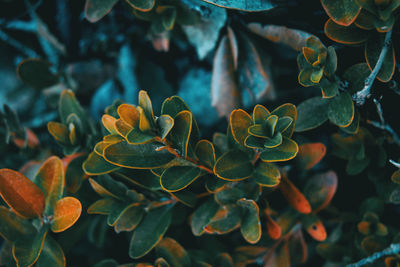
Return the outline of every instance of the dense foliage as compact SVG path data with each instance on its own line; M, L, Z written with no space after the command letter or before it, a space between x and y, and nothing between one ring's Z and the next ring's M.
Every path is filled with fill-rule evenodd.
M400 67L398 57L400 0L323 0L319 1L241 0L118 0L45 1L0 0L0 54L1 100L3 107L0 113L0 265L9 267L46 266L163 266L400 266L400 226L398 221L400 198L400 145L398 112Z

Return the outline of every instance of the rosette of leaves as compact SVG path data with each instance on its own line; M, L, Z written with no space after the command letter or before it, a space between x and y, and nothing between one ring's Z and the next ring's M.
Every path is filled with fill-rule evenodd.
M382 217L384 209L384 203L380 198L372 197L364 200L360 206L360 214L359 218L356 214L343 214L338 218L341 222L334 231L336 235L331 237L327 241L317 246L317 250L318 254L329 262L339 264L344 264L357 261L366 256L372 255L374 253L382 250L392 243L398 243L398 229L386 226L379 218ZM343 231L346 229L353 229L358 229L355 231Z
M49 235L49 230L55 233L63 232L74 224L80 216L82 208L79 200L73 197L68 196L64 196L64 188L65 180L64 167L62 161L58 158L54 156L47 159L42 165L32 181L20 173L10 169L0 169L0 194L5 203L12 209L9 209L4 206L0 206L0 233L5 239L8 245L6 249L10 250L3 252L14 257L10 261L2 264L15 264L20 267L34 266L58 266L62 267L66 266L65 257L60 245Z
M254 149L259 153L260 159L264 162L278 162L290 160L296 156L298 151L298 146L296 142L291 139L295 127L297 116L297 111L295 106L291 104L283 104L271 112L261 105L256 105L251 116L243 110L239 109L232 112L230 118L230 126L233 138L240 147Z
M373 170L377 168L381 168L385 166L387 157L386 153L382 146L383 142L382 138L375 139L369 131L364 128L360 128L356 134L347 136L339 133L333 134L332 137L333 147L332 154L340 158L347 160L346 171L349 175L355 175L359 174L369 167L369 172L372 175Z
M297 60L300 70L298 78L300 84L306 87L312 86L316 86L320 87L324 98L328 98L333 97L338 94L338 85L334 77L337 66L337 58L335 50L331 45L327 49L316 36L311 36L306 41L306 43L301 52L298 56Z
M392 29L396 19L396 11L400 5L399 0L361 0L342 0L338 1L332 0L322 0L321 2L330 19L325 23L325 32L328 37L334 41L345 44L353 45L364 44L366 62L371 70L372 70L377 62L383 46L388 46L388 51L385 56L382 66L377 76L378 80L385 82L390 81L394 73L395 63L394 52L394 48L392 44L384 44L385 34Z
M93 127L92 122L81 105L79 103L71 90L64 90L60 96L58 109L61 122L49 122L47 126L50 134L51 134L58 144L62 146L64 150L64 154L72 154L78 151L82 151L91 146L92 139L96 132Z

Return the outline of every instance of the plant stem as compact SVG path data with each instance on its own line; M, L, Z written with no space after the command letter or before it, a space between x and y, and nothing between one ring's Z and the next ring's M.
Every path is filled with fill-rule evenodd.
M164 138L164 141L161 137L157 136L156 139L158 141L164 144L165 145L164 149L165 149L170 153L174 155L176 157L185 160L194 164L199 168L211 174L214 174L213 170L201 164L196 160L186 156L187 157L183 157L173 148L171 146Z
M389 30L386 34L383 47L380 54L375 66L370 75L366 78L364 88L360 91L355 94L354 98L355 102L359 105L363 105L365 102L366 98L369 98L371 94L370 93L372 85L383 64L384 59L388 51L391 41L392 30Z
M400 253L400 243L396 243L398 244L392 244L387 248L379 252L377 252L372 255L357 262L352 264L348 264L347 267L358 267L373 263L376 260L384 256L392 255Z
M396 167L400 169L400 163L397 162L391 159L389 159L389 162Z

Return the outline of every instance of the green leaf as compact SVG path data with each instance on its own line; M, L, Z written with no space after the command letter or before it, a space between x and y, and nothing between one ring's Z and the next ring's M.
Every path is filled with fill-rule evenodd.
M327 50L327 58L324 69L324 74L328 76L328 77L332 77L336 71L337 67L337 57L335 49L331 46L329 46Z
M108 146L104 151L104 158L108 161L115 165L128 168L147 169L155 168L160 167L168 163L175 158L174 156L164 149L165 150L158 151L163 145L156 142L147 144L133 145L126 142L121 142Z
M228 181L220 179L219 179L214 176L209 175L208 177L207 175L206 182L205 186L207 190L207 191L216 193L215 192L219 191L219 189L226 185L228 182Z
M323 7L331 19L333 20L338 24L344 26L348 26L354 22L358 15L362 7L354 0L322 0L321 3Z
M62 124L67 124L68 120L68 117L72 114L76 114L76 115L82 122L86 127L86 113L77 100L74 94L71 90L64 90L61 94L58 107L59 109L59 113L61 120Z
M276 132L274 136L270 138L266 138L265 142L264 143L264 147L267 148L273 148L278 146L282 144L282 140L283 140L282 136L280 132Z
M34 264L38 259L42 251L47 233L47 227L43 227L39 230L40 231L30 235L26 235L18 239L14 242L12 252L13 250L13 256L17 263L17 266L30 266Z
M270 163L261 161L255 169L255 170L252 177L253 181L262 186L269 187L273 187L278 185L280 181L281 177L281 174L278 168L274 165Z
M125 208L120 214L115 224L114 223L115 233L119 233L123 231L131 231L135 229L142 219L144 214L144 212L143 208L139 206L135 203L133 203Z
M287 129L281 132L284 137L291 137L294 131L297 119L297 110L295 105L288 103L281 105L271 112L271 115L276 115L280 118L286 116L292 118L293 121Z
M249 135L245 140L245 146L251 148L256 148L254 149L261 148L259 149L264 148L264 146L266 139L264 138L258 137L252 136L254 135Z
M261 236L261 224L259 216L259 210L258 206L254 200L249 200L244 198L239 200L238 200L237 204L243 208L244 212L242 216L241 227L241 232L246 241L252 244L256 243L260 240Z
M207 227L207 231L211 233L222 234L226 234L233 231L239 227L240 226L241 218L241 208L236 205L228 205L221 207L220 208L218 214L222 213L224 215L222 216L215 216Z
M142 90L139 93L138 99L139 105L143 110L145 114L145 115L150 122L150 123L153 127L155 125L154 116L153 110L152 103L146 91ZM145 0L133 0L131 1L143 2L147 0ZM148 2L153 1L153 6L154 4L154 0L149 0L151 1L146 1Z
M74 193L78 191L81 186L82 183L86 177L86 175L82 167L83 163L87 159L86 155L82 155L75 158L69 163L66 172L65 177L66 187L69 192Z
M155 247L157 256L164 258L171 266L182 267L188 267L192 266L191 264L191 260L188 253L186 251L178 242L171 238L165 238Z
M61 198L64 192L65 177L64 174L64 167L62 162L57 156L52 156L44 162L36 175L34 179L35 182L44 194L45 198L45 207L44 211L48 216L52 215L55 206L57 201Z
M259 2L255 2L250 0L234 0L230 1L222 0L201 0L215 5L216 5L220 7L231 9L236 9L244 11L266 11L272 9L277 6L273 3L274 2L268 0Z
M263 138L267 137L266 132L265 134L264 129L262 125L260 124L256 124L251 126L248 128L248 133L256 137L263 137Z
M236 187L227 187L222 190L214 194L215 201L222 206L225 205L229 205L236 204L237 201L242 198L245 197L245 192L244 192L240 189Z
M113 7L118 1L119 0L86 0L85 11L85 15L87 20L93 23L98 21L110 12Z
M56 122L49 122L47 125L48 130L49 132L53 137L56 141L63 145L70 145L69 138L69 132L67 126L64 125L64 124Z
M283 132L293 123L293 119L292 118L288 116L284 116L284 117L279 118L275 129L275 132Z
M155 5L155 0L126 0L126 1L129 5L135 9L136 9L143 12L147 12L151 10Z
M260 158L262 161L269 162L287 161L293 158L297 155L298 150L298 146L297 143L290 139L284 137L281 145L278 146L274 148L267 148L260 154Z
M298 105L298 118L295 131L300 132L307 131L315 128L321 125L328 120L328 104L329 102L325 99L321 97L313 97L303 102Z
M0 235L4 238L10 242L15 242L19 237L29 235L36 232L36 230L33 226L29 221L22 218L17 215L4 206L0 206Z
M255 124L262 124L269 115L270 113L265 107L259 104L257 104L254 108L253 110L252 117Z
M360 119L360 115L358 111L356 109L355 112L354 118L350 125L342 128L343 131L350 134L354 134L358 132L359 128Z
M152 173L152 172L147 170L133 169L121 168L121 169L114 173L112 174L127 181L137 186L154 191L161 189L160 182L160 178Z
M342 92L342 93L335 97L330 100L328 107L328 118L329 118L331 122L340 127L346 127L350 125L353 120L355 111L354 108L354 104L350 95L348 92Z
M275 128L277 124L279 118L277 117L279 116L273 115L271 114L264 122L264 124L263 124L267 137L271 137L273 136L275 132Z
M362 90L365 84L365 79L370 75L371 71L366 63L360 63L353 65L347 69L344 73L343 77L349 84L349 93L352 94L356 93L358 91Z
M105 159L94 152L91 152L88 157L85 161L82 166L86 174L91 175L99 175L109 173L114 171L120 169L120 167L110 163L105 160Z
M116 199L107 197L108 198L105 198L98 200L92 204L88 207L87 212L89 214L94 214L109 215L116 207L120 206L120 202L117 200Z
M330 19L326 22L325 27L325 34L331 39L339 43L348 44L358 44L363 43L367 40L369 36L369 32L365 30L363 30L353 25L347 26L342 26L337 24L331 19Z
M196 209L192 217L191 222L191 226L192 232L195 236L199 236L203 234L205 230L205 228L216 214L219 208L219 206L212 198L205 202Z
M172 166L164 171L161 177L161 185L164 190L171 192L179 191L185 188L193 182L200 176L201 172L199 168L192 166Z
M158 128L159 126L161 134L161 139L165 139L167 137L174 125L174 119L170 116L166 114L162 115L157 119Z
M172 142L180 152L182 156L186 157L188 152L189 139L191 134L192 128L192 113L189 111L185 110L180 112L175 116L174 121L174 125L170 133L170 137Z
M236 109L231 112L230 119L229 121L232 134L232 135L236 142L242 146L244 146L244 142L246 138L248 135L248 128L253 124L251 116L248 113L241 109Z
M196 194L195 194L189 190L182 190L180 191L171 193L178 201L187 206L192 208L196 206L197 200ZM220 180L219 178L218 180Z
M149 133L142 132L139 128L133 128L133 129L129 131L130 132L126 135L126 139L129 144L137 145L140 144L145 144L151 142L155 139L155 136L153 134Z
M196 145L195 149L195 153L198 159L209 168L213 168L216 160L215 150L213 145L210 141L206 140L200 140Z
M42 252L39 257L37 261L35 266L40 267L46 267L50 266L59 267L65 267L66 265L66 261L64 253L61 247L60 246L51 236L47 235L45 239L45 240Z
M24 60L18 65L17 69L17 73L20 79L27 84L32 87L39 90L49 87L58 83L59 78L50 71L50 63L42 59L30 58L25 60Z
M136 229L134 233L130 242L129 252L129 256L134 259L140 258L148 253L151 249L155 247L162 238L169 226L171 221L171 215L172 215L170 206L166 206L150 210Z
M251 176L253 171L253 167L247 154L240 150L232 150L223 154L217 161L214 167L214 172L219 178L230 181L237 181L245 179Z
M188 111L190 111L189 107L187 105L184 101L183 99L178 96L172 96L172 97L165 99L165 100L162 105L161 110L161 114L171 116L171 118L175 118L175 117L179 112L187 110Z
M331 98L335 96L339 93L339 86L337 82L332 82L325 77L322 77L321 82L320 80L319 86L321 90L322 96L324 98Z
M365 55L367 64L371 71L372 71L376 64L381 53L382 49L384 45L385 34L379 33L373 35L373 37L369 38L366 44L365 49ZM393 76L395 69L395 59L394 48L392 44L390 44L382 65L376 78L382 82L387 82L391 80Z

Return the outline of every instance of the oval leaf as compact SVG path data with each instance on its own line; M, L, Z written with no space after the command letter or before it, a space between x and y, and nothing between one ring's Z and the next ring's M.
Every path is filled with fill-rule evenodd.
M154 143L134 145L129 144L126 142L121 142L119 143L113 144L104 149L104 158L111 163L122 167L142 169L148 169L160 167L168 163L175 158L175 157L166 150L157 151L164 146L159 143L154 142Z
M41 189L44 194L45 198L45 210L44 210L47 215L52 215L52 213L57 201L62 197L64 190L65 180L64 171L64 167L62 161L58 157L54 156L46 160L42 165L34 179L39 188Z
M243 208L244 212L242 216L241 227L241 232L246 241L252 244L256 243L260 240L261 236L261 225L259 215L259 210L258 206L254 200L249 200L244 198L237 201L237 204Z
M315 128L321 125L328 120L328 100L318 96L308 99L297 106L298 112L298 117L295 130L297 132L301 132L310 130Z
M149 211L143 220L136 229L134 233L130 242L129 252L129 256L134 259L139 258L147 254L150 250L156 246L159 241L160 241L170 225L172 214L169 206L164 206L164 207L153 209Z
M328 172L319 174L314 176L308 180L304 189L304 195L309 201L314 212L324 209L329 204L335 193L337 188L338 183L338 179L336 174L333 170Z
M330 100L328 107L328 118L329 118L331 122L340 127L346 127L350 125L353 120L355 112L354 104L352 100L352 98L348 92L342 92L342 93L335 97L331 99Z
M72 226L77 221L81 214L82 208L81 204L79 200L73 197L65 197L57 201L56 205L54 209L54 218L51 226L51 230L56 233L64 231Z
M201 172L199 168L192 166L173 166L163 171L161 178L161 185L164 190L171 192L175 192L181 190L185 188L193 182L200 176Z
M240 150L233 150L227 152L220 157L217 161L214 167L214 173L220 178L225 180L234 181L242 180L247 178L251 176L253 171L253 166L250 161L247 154Z
M326 153L326 148L324 144L320 143L307 143L307 144L300 145L298 154L296 158L296 162L299 168L303 169L308 170L315 166L318 162L319 163Z
M22 216L27 218L31 218L41 216L44 210L44 205L45 199L43 192L31 181L23 175L13 170L9 169L0 169L0 195L9 206L17 213Z

